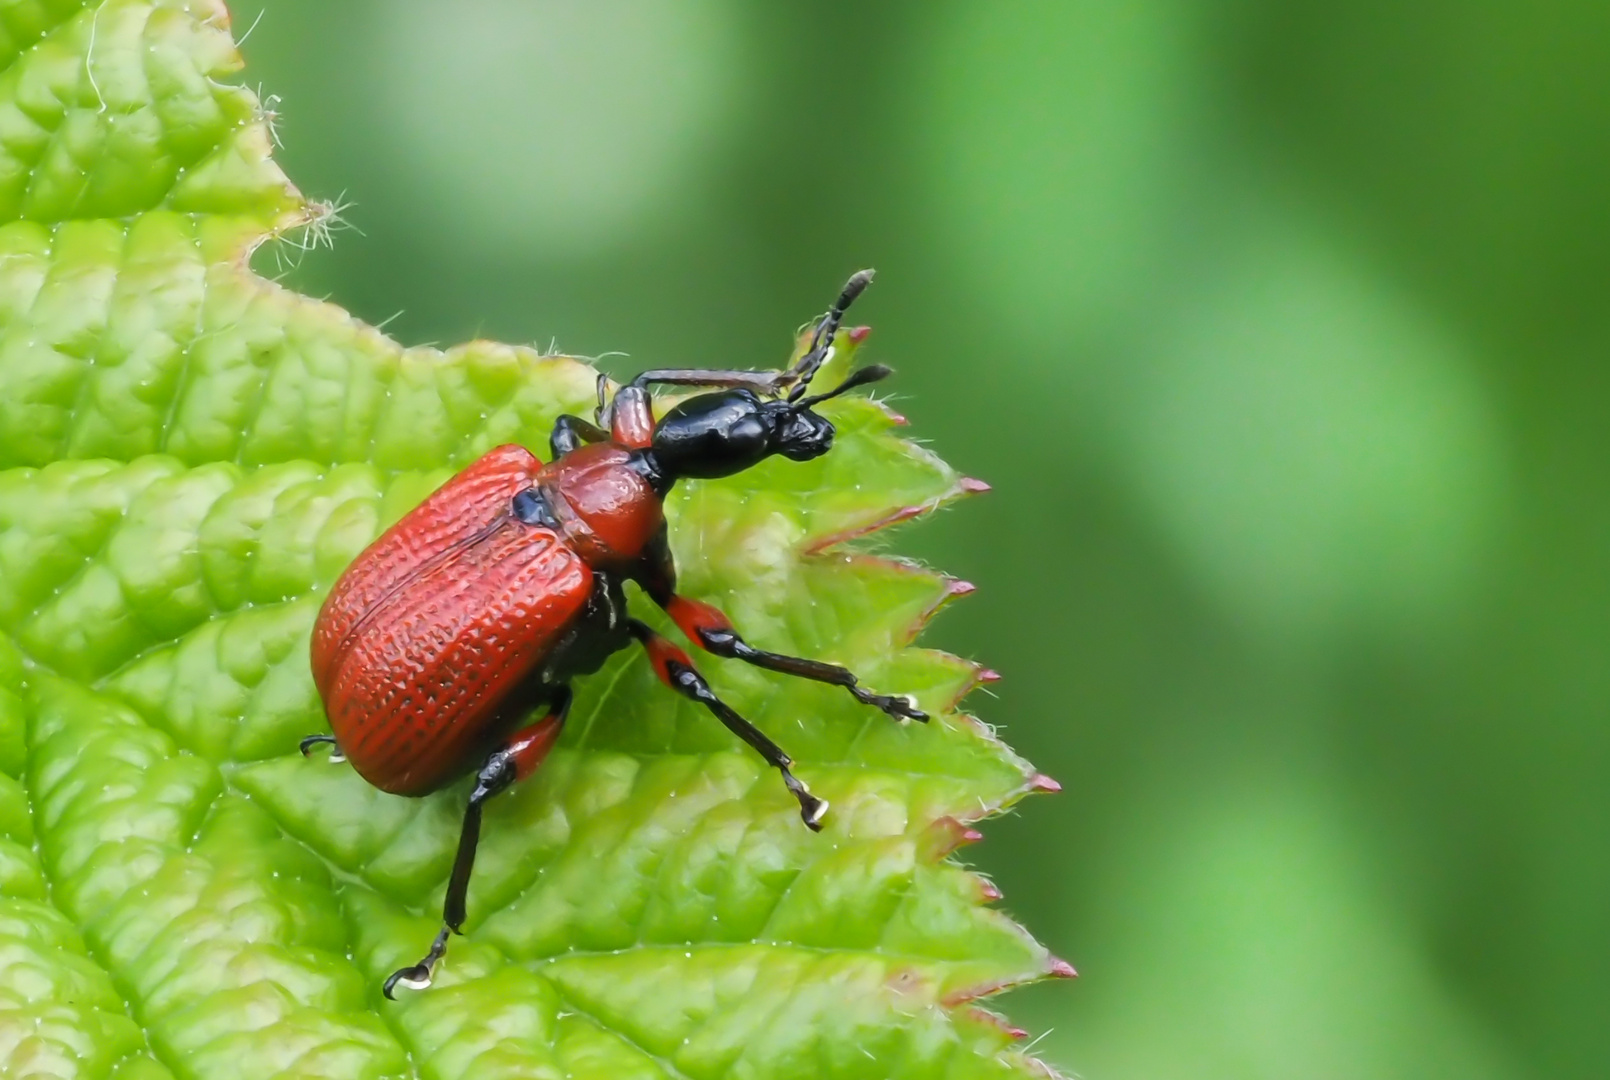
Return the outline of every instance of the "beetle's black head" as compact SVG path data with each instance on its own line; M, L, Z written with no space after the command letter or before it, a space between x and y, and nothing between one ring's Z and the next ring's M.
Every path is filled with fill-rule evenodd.
M832 446L836 431L831 423L810 407L852 388L882 379L892 372L886 366L872 365L856 372L829 393L792 401L764 399L748 389L734 389L697 395L678 404L658 422L651 447L658 470L669 482L682 478L718 478L736 474L775 454L800 462L824 455Z

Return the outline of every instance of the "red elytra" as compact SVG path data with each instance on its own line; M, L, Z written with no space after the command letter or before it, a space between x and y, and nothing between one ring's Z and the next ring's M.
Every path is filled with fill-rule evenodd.
M928 719L911 697L871 693L844 667L754 648L710 605L678 595L663 510L664 497L679 479L730 476L776 454L803 462L829 451L835 432L813 405L890 373L880 365L860 369L828 393L806 397L807 385L830 354L845 311L872 278L865 270L851 278L797 363L785 371L654 370L641 374L608 398L601 378L597 423L562 415L550 436L551 461L545 465L521 445L498 446L459 473L370 545L339 578L318 614L311 645L312 671L334 733L303 739L303 749L331 742L369 783L394 794L423 796L478 768L444 904L443 927L421 962L393 973L383 989L427 987L451 933L460 931L485 800L534 771L559 738L571 701L570 680L597 670L608 656L635 641L644 647L660 680L703 706L775 768L798 801L805 825L819 830L827 805L792 774L790 756L713 693L685 651L628 614L622 585L635 580L693 642L707 651L773 671L840 686L896 719ZM684 400L656 423L649 385L718 387Z

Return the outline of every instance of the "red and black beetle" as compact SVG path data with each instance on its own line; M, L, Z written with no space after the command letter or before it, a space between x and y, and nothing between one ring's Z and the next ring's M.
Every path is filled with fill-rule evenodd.
M560 735L572 697L569 683L635 640L645 648L660 680L705 707L772 765L798 800L805 825L816 831L828 806L791 773L789 755L716 696L683 650L628 614L621 586L633 579L700 648L763 668L835 685L897 719L927 720L911 697L872 694L844 667L765 651L745 643L718 608L678 595L662 502L677 479L729 477L775 454L805 462L830 450L836 430L812 406L891 373L879 364L860 369L830 392L806 397L807 386L830 354L845 311L872 279L870 270L852 276L797 363L785 371L654 370L642 373L607 399L602 377L596 423L561 415L549 439L553 460L545 465L521 445L495 448L450 480L371 544L340 577L322 606L311 639L312 672L334 734L308 736L301 748L331 742L367 781L386 792L421 797L478 768L446 894L442 928L422 961L390 975L383 989L427 987L451 932L460 932L485 800L536 770ZM655 424L650 384L720 388L683 400ZM540 707L544 717L521 728L516 724Z

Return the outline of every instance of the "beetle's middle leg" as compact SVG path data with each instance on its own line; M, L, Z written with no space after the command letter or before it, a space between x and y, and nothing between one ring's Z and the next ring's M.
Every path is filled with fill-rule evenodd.
M684 651L639 620L632 619L627 623L631 633L647 651L656 674L666 685L684 696L705 706L730 730L751 746L772 766L778 769L786 786L799 802L803 821L812 831L819 831L828 803L812 794L806 785L791 773L792 759L763 733L716 696Z
M716 655L740 660L760 668L842 687L861 703L876 707L897 720L928 721L929 716L917 707L916 699L908 695L883 695L872 693L860 685L857 676L847 668L819 661L780 654L754 648L738 635L723 612L714 606L673 593L661 605L687 636L706 650Z
M460 933L466 914L467 890L477 851L484 803L519 780L526 779L545 759L561 733L574 696L568 685L555 691L546 717L513 733L488 758L477 774L476 784L470 796L444 902L443 924L425 957L418 964L400 969L389 977L382 988L385 996L392 999L395 986L422 990L431 984L433 968L445 953L450 933Z

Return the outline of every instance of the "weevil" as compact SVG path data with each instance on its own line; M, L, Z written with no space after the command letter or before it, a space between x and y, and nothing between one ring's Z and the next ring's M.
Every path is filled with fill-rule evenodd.
M780 371L665 369L645 371L612 393L602 376L594 422L563 414L552 429L548 464L518 444L496 447L453 477L367 547L336 581L317 616L311 643L312 670L333 734L308 736L301 749L331 742L365 780L386 792L412 797L431 793L475 771L445 898L442 927L422 961L391 974L383 990L426 988L452 934L461 931L485 802L535 771L558 740L571 706L571 680L597 671L609 656L635 642L643 647L660 681L705 708L779 772L809 829L820 830L828 805L794 775L789 754L717 696L684 650L629 613L622 585L634 580L692 642L709 652L771 671L843 687L858 701L900 720L928 720L911 696L872 693L844 666L757 649L742 638L718 607L678 594L663 500L679 480L729 477L775 455L806 462L830 451L836 428L813 407L892 373L881 364L860 368L827 393L807 394L813 378L831 354L846 311L873 279L870 270L852 276L794 364ZM703 389L655 419L652 385Z

